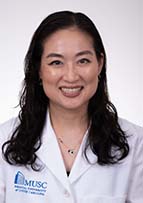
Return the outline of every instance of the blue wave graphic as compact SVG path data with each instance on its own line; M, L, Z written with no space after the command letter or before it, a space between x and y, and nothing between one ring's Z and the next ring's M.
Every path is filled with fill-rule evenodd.
M17 184L24 185L25 177L20 171L18 171L15 177L14 183Z

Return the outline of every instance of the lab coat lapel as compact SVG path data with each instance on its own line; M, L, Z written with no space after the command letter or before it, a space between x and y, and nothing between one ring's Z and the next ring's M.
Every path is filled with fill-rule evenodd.
M40 148L37 152L37 155L38 157L53 174L64 186L65 187L70 190L69 188L69 184L65 168L64 164L57 140L53 129L51 125L50 120L49 113L48 113L45 126L43 131L42 138L42 144Z
M42 138L42 144L40 148L36 153L38 157L49 169L55 176L66 188L70 190L69 182L72 183L75 181L92 166L90 163L95 163L97 160L97 158L89 148L87 150L87 156L89 160L89 164L84 155L84 150L88 134L88 129L85 134L78 153L73 165L69 178L67 178L66 170L65 167L61 153L59 147L54 131L51 125L49 113L47 113L47 117L43 131Z
M93 153L89 147L88 146L87 152L87 154L86 152L89 162L87 160L84 154L84 150L85 148L86 142L88 135L88 129L84 137L78 153L72 168L69 178L70 182L72 183L82 176L82 174L84 174L91 166L92 168L92 164L95 164L97 161L97 156L93 154Z

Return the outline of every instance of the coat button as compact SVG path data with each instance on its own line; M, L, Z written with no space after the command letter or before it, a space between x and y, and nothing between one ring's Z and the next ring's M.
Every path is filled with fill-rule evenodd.
M70 193L66 190L64 192L64 196L68 198L69 196L70 198Z

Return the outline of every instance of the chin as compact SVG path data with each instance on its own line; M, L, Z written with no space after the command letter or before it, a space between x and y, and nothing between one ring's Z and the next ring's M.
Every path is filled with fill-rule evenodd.
M63 105L62 108L65 110L71 110L75 111L76 110L87 109L87 106L89 105L85 104L75 104L77 103L71 104L71 103L67 105Z

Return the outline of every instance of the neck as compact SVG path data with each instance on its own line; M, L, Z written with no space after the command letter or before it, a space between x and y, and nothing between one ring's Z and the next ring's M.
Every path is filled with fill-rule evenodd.
M62 109L58 107L54 107L54 109L52 105L50 105L49 109L50 113L51 121L54 129L56 133L60 135L61 134L66 134L67 137L73 137L74 133L77 136L78 132L81 136L81 131L83 134L86 130L88 126L88 119L87 108L83 108L76 110L68 110ZM75 133L76 131L77 133Z

